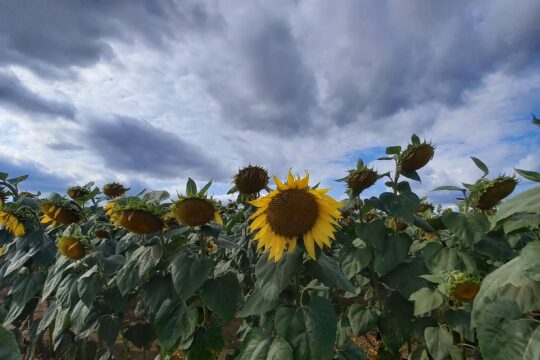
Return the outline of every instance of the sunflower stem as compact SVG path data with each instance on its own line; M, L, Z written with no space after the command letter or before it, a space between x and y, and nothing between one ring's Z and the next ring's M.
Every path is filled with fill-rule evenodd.
M203 233L201 232L199 233L200 245L201 257L204 258L207 256L207 252L206 239Z

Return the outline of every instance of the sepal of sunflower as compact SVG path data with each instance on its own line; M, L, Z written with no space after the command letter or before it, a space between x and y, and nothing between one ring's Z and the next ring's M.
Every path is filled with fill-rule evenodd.
M57 241L58 251L64 256L74 261L83 258L87 252L83 242L84 242L83 237L69 236L61 236Z
M78 211L67 204L59 201L54 202L46 201L41 204L41 210L44 215L40 221L41 223L46 224L52 222L55 226L58 222L65 225L69 225L77 222L81 219Z
M471 190L471 200L474 207L480 210L488 210L494 207L502 200L511 194L514 190L518 182L517 178L506 176L501 176L492 180L482 179L475 183L475 184Z
M0 209L0 224L11 234L16 237L23 236L25 233L24 221L24 217L15 209L7 207L3 207L5 208Z
M476 276L469 274L457 271L450 272L449 281L449 292L452 297L460 301L465 302L469 302L473 301L477 294L480 288L481 284L480 279Z
M398 159L398 162L400 170L407 172L417 171L423 167L433 158L435 149L434 145L425 141L421 142L417 136L413 135L411 139L412 143L408 145L404 152L401 153Z
M303 179L299 176L295 177L289 171L286 183L282 183L278 178L273 177L277 188L265 196L250 202L250 204L258 208L251 216L250 232L257 232L254 238L258 243L257 251L269 252L269 259L277 262L282 258L284 251L293 251L297 245L297 240L301 237L308 254L312 259L316 259L315 247L331 247L331 240L335 240L335 233L338 222L342 215L339 209L343 204L328 195L329 189L309 188L309 173Z

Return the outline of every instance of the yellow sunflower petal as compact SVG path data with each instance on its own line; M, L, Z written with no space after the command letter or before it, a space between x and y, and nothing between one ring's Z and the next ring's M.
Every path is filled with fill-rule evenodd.
M314 239L311 232L309 232L303 236L303 238L304 244L309 256L313 259L316 260L315 247Z
M215 211L214 214L214 218L215 220L218 224L223 226L223 221L218 211Z
M278 190L283 191L283 190L287 190L289 188L288 185L283 184L280 179L275 176L273 178Z

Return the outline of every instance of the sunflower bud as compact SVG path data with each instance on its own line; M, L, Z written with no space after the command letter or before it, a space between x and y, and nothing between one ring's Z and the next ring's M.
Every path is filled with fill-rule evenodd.
M481 281L475 276L457 271L455 271L450 274L449 281L449 290L451 295L456 299L465 302L469 302L473 301L477 294L480 288Z
M83 244L79 238L68 236L64 236L59 238L57 244L59 252L64 256L72 260L78 260L84 257L86 252Z
M474 207L481 210L488 210L494 207L502 200L513 192L517 184L517 180L513 177L502 176L492 180L486 180L484 179L477 182L473 187L471 191L471 199Z
M103 186L103 193L110 198L114 198L119 197L125 194L127 190L129 190L130 189L126 188L121 184L114 182L113 183L109 183Z
M399 157L399 165L401 170L405 172L410 172L419 170L423 167L433 158L434 154L435 147L431 144L426 142L421 143L417 143L409 144L407 148Z

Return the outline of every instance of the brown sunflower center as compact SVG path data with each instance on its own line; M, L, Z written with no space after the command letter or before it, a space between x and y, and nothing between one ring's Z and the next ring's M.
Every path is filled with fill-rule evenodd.
M473 282L469 282L467 283L463 283L458 285L453 292L454 297L455 297L460 300L465 301L470 301L474 299L479 290L480 286L479 284Z
M305 190L297 189L290 189L281 192L274 197L268 205L267 214L267 218L272 230L279 235L287 237L295 237L306 233L313 228L319 214L319 209L314 197Z

